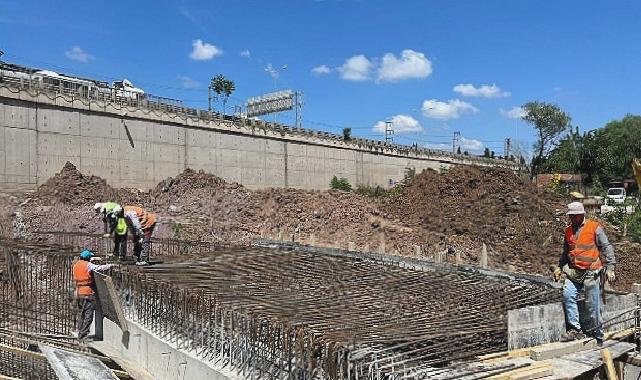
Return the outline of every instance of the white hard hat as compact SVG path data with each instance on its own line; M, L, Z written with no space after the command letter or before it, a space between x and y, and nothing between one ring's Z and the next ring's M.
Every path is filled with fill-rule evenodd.
M104 203L95 203L94 208L95 211L98 212L102 212L104 205Z
M574 215L585 214L584 205L580 202L573 202L567 205L568 208L567 215Z

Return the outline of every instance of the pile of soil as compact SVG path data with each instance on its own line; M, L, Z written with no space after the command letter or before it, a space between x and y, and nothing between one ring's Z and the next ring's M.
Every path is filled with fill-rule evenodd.
M562 231L566 223L566 218L561 212L565 207L564 198L541 189L507 169L494 167L456 166L441 174L433 170L427 170L416 176L412 182L401 191L386 200L384 209L413 226L421 226L427 231L448 236L455 236L476 244L486 243L489 247L490 263L499 268L514 266L524 271L544 273L558 260L562 245Z
M641 244L640 244L623 240L613 243L617 262L615 272L617 277L614 288L624 291L630 291L632 283L641 283L641 270L639 266L639 261L641 258Z
M77 231L88 232L102 232L103 225L100 218L96 217L93 207L95 203L113 200L119 200L129 203L140 198L140 191L133 189L117 189L107 184L106 180L98 176L82 174L72 163L67 162L61 170L41 185L34 193L26 194L24 198L12 212L12 228L3 228L3 236L10 236L16 238L28 237L31 232L43 232L60 231L73 232Z
M449 262L459 258L465 263L477 263L483 242L488 246L490 267L530 273L549 274L549 266L558 262L562 244L562 231L566 223L564 199L537 187L506 169L480 167L456 166L443 173L427 170L386 198L373 198L340 191L310 191L294 189L250 190L237 183L230 183L214 175L188 169L176 176L162 181L152 190L144 192L131 189L117 189L110 186L100 177L84 175L68 162L61 171L24 199L13 198L4 210L12 210L13 229L22 237L36 231L71 231L102 232L102 222L92 209L95 202L111 200L125 204L141 205L160 216L156 236L218 242L231 245L245 245L258 238L265 237L288 239L319 245L347 248L350 242L353 248L377 251L383 243L387 253L431 257L438 255ZM621 265L619 270L621 285L639 277L635 257L639 251L637 247L617 250ZM4 236L8 235L6 226L1 229Z
M118 191L107 184L106 180L94 175L83 175L72 163L67 162L60 172L57 173L38 188L32 199L43 205L50 205L63 204L73 206L85 206L89 203L95 203L97 199L115 199L118 195Z

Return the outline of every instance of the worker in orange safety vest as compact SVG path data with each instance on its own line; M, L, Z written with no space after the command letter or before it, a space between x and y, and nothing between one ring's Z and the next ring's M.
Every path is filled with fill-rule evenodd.
M137 206L124 206L124 215L128 226L134 237L134 254L137 260L136 265L148 265L151 242L151 238L157 223L157 217L154 213L149 212L142 208Z
M558 265L554 271L554 279L559 282L565 273L563 296L567 325L567 330L562 337L562 341L568 341L584 338L586 333L597 340L598 345L603 345L603 330L601 314L601 279L603 275L608 282L614 282L616 278L614 268L616 261L613 248L606 235L603 226L596 221L585 218L585 211L582 203L578 202L569 203L567 214L571 222L564 230L564 248ZM579 297L584 302L585 310L589 315L584 318L579 318ZM581 325L581 319L588 321L586 326Z
M89 250L84 250L80 253L79 260L74 263L72 270L73 279L76 286L76 290L75 294L78 308L78 316L77 320L78 336L78 340L84 340L87 336L94 318L95 302L95 284L94 275L95 271L106 271L112 266L111 264L101 265L97 265L91 262L93 255Z

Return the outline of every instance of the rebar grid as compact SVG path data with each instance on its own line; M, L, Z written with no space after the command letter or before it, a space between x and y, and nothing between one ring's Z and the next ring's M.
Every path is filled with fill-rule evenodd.
M35 239L41 242L46 242L71 249L89 249L97 255L109 257L113 253L114 242L112 237L106 237L101 234L73 232L37 232L31 234ZM150 245L150 256L153 257L175 256L189 254L206 254L219 249L228 247L230 246L217 242L193 241L162 238L153 238ZM128 235L127 254L131 257L133 254L133 246L132 237Z
M31 355L22 351L30 351L33 347L26 343L18 341L6 336L0 336L0 375L15 378L27 380L57 380L58 376L54 372L46 358L41 356ZM20 350L12 351L11 348L16 348Z
M214 255L170 258L163 264L144 269L122 268L113 273L114 283L119 291L128 317L139 322L164 339L193 350L203 358L214 359L243 373L263 377L307 379L316 378L349 379L370 379L412 377L417 378L448 378L454 376L452 370L435 368L482 354L507 349L507 310L516 308L560 300L560 291L527 282L491 279L478 274L425 272L346 257L267 249L246 249L219 253Z
M4 262L3 273L0 277L0 328L9 330L42 334L56 334L69 335L74 330L76 315L73 294L74 287L71 272L71 267L75 256L73 252L67 251L59 247L39 243L13 244L4 241L0 246L0 256Z

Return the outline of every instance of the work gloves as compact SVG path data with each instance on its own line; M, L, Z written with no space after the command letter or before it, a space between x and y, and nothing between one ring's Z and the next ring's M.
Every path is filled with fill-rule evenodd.
M616 280L615 271L614 273L614 268L610 268L612 267L606 269L605 275L607 282L612 283Z
M553 277L554 281L558 282L561 280L562 274L563 273L561 268L557 266L554 269L553 273Z

